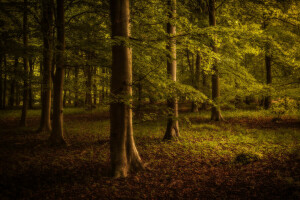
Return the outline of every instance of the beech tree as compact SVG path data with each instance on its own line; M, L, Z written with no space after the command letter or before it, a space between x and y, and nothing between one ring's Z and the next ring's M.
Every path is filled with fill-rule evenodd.
M53 8L54 4L53 0L42 0L42 24L43 46L43 57L42 80L42 86L41 90L42 90L41 98L42 106L41 113L41 117L39 131L44 131L51 132L51 121L50 117L51 111L51 75L53 55L53 17L54 13Z
M176 71L177 67L176 56L176 23L176 0L168 0L168 5L170 9L169 16L169 21L167 25L167 33L169 37L168 46L167 44L167 49L169 53L167 64L167 73L169 77L172 81L176 82ZM174 138L179 137L179 133L178 112L178 103L176 97L167 100L167 104L169 109L170 109L171 115L170 113L168 117L167 128L164 137L164 139L170 139Z
M28 14L27 7L27 0L24 0L24 4L23 23L23 38L24 52L23 57L24 73L24 77L23 96L23 102L21 119L20 124L22 126L26 126L27 115L28 105L28 79L29 75L28 64L28 56L26 50L27 52L28 44L28 19L27 12Z
M212 86L212 99L216 105L215 104L212 108L211 119L215 121L217 121L221 120L220 106L216 104L219 104L220 90L219 75L219 71L216 60L214 64L213 63ZM209 25L212 26L216 26L216 9L215 0L209 0ZM215 53L218 53L218 50L215 44L214 45L214 41L212 41L212 48Z
M57 0L56 2L57 6L56 11L57 16L56 20L57 32L57 39L56 62L56 70L54 78L53 88L54 92L53 101L53 117L52 130L50 138L50 142L55 145L61 145L66 143L64 138L63 121L63 87L64 83L65 61L65 39L64 6L64 0Z
M132 50L128 45L130 34L130 10L129 8L130 0L111 0L110 2L112 34L112 38L119 41L112 45L112 64L111 87L111 94L114 99L110 106L110 153L112 176L117 178L120 177L126 177L130 169L135 170L142 169L143 165L135 144L133 135L132 118L132 99L131 101L132 93Z

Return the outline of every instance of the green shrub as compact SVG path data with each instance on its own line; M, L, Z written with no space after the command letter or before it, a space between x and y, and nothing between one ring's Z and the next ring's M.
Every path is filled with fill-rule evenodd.
M297 102L290 98L286 97L282 99L278 99L277 101L273 101L270 111L272 114L276 115L276 120L280 120L282 117L284 115L288 113L292 113L296 111L297 109Z

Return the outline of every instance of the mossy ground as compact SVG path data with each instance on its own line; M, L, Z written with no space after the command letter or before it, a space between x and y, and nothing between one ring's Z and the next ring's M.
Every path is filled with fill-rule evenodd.
M223 111L225 122L213 122L209 120L210 114L207 110L196 113L180 113L180 129L181 139L174 141L162 141L166 125L165 120L155 114L156 119L146 117L147 120L134 120L134 131L137 147L143 160L147 165L149 169L136 173L131 173L127 179L112 179L109 175L109 115L106 108L89 111L82 109L69 108L65 111L65 136L69 145L65 147L52 147L47 144L48 133L37 134L39 110L30 110L28 128L17 128L20 111L0 111L0 199L115 199L119 198L140 199L283 199L300 199L300 132L299 117L295 115L286 115L281 122L273 122L269 113L265 111Z

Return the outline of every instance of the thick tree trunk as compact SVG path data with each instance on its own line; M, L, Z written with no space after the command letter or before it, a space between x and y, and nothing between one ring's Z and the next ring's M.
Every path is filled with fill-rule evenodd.
M270 56L266 54L265 57L266 74L266 81L267 85L268 85L272 84L272 80L271 65L271 60L272 62L271 56ZM264 107L265 109L269 109L271 106L272 99L271 96L267 96L266 98L265 96Z
M170 22L168 22L167 27L167 32L169 36L170 37L168 42L167 49L170 53L168 57L167 66L167 72L169 76L172 81L176 82L176 70L177 66L176 59L176 41L175 37L176 33L176 24L175 26L174 21L176 18L176 0L168 0L168 6L170 7L171 11L169 14L169 18ZM179 137L179 133L178 112L178 105L177 98L167 99L167 105L169 109L170 109L172 113L168 116L167 128L164 137L164 139L168 140Z
M53 7L54 3L53 0L42 0L42 8L43 16L42 21L43 21L42 25L43 43L43 66L41 71L42 75L42 97L41 95L42 101L42 106L40 124L39 131L51 132L51 117L50 119L51 113L51 75L53 56L53 18L54 14Z
M50 142L54 145L62 145L66 144L64 139L63 122L63 96L64 74L65 70L64 61L65 41L64 18L64 0L57 0L57 18L56 22L57 32L57 45L56 68L56 72L54 76L54 81L53 86L54 90L53 103L53 117L52 130L50 138Z
M142 161L136 148L133 136L132 117L132 103L131 99L124 100L121 96L125 97L132 96L132 53L130 48L123 43L112 47L112 66L111 89L112 95L116 97L115 101L111 103L110 108L110 153L112 175L117 178L120 177L126 177L130 169L135 170L142 169L143 167ZM129 8L129 0L112 0L110 5L111 7L112 33L112 37L123 37L129 40L130 32L129 19L130 15Z
M220 94L219 74L217 63L215 62L212 69L213 69L212 82L212 99L216 105L212 107L211 118L211 120L218 121L220 121L222 118L221 114L218 100L219 100ZM210 26L216 26L216 20L215 11L216 13L215 4L215 0L209 0L209 22ZM213 50L216 54L218 51L218 50L214 43L212 45Z
M23 59L24 69L24 75L25 75L24 79L23 94L23 102L21 118L20 122L20 126L24 127L25 125L26 127L27 120L28 102L28 76L29 78L28 61L27 51L28 43L28 25L27 6L27 0L24 0L24 4L23 29L23 42L24 48L25 50Z

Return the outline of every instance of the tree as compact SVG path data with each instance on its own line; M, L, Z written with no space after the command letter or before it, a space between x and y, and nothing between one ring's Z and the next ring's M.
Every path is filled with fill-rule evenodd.
M2 78L3 74L2 76L3 72L3 66L2 68L3 64L1 63L5 63L2 61L4 61L3 56L4 58L3 54L0 54L0 109L4 108L3 107L3 85L2 87L3 83Z
M114 44L112 48L112 65L111 88L111 93L115 99L110 105L110 148L111 168L113 177L126 177L130 169L137 170L144 168L142 162L134 142L132 122L132 102L131 98L132 94L132 51L127 42L130 36L130 26L129 19L130 17L129 0L111 0L110 5L111 12L112 34L112 39L119 39L121 40Z
M51 132L51 121L50 117L51 111L51 75L53 55L53 17L54 13L53 8L54 3L53 0L42 0L42 24L43 46L43 60L42 81L42 93L41 97L42 101L42 106L40 124L39 131L44 131Z
M53 89L54 87L53 108L53 117L52 130L50 138L50 142L55 145L61 145L66 144L64 139L63 122L63 87L64 83L65 61L64 53L65 49L65 38L64 7L64 0L57 0L57 9L56 7L57 15L56 23L57 29L57 39L56 72L54 78Z
M212 85L212 100L213 100L215 104L216 104L220 103L218 102L220 95L220 90L219 75L219 71L216 61L213 66ZM212 26L216 26L216 15L215 0L209 0L209 25ZM219 105L214 105L212 108L211 119L211 120L218 121L222 119ZM218 50L215 44L212 44L212 48L215 53L218 53Z
M167 49L169 52L167 64L167 73L169 77L172 81L176 82L176 70L177 66L176 59L176 27L175 23L176 19L176 0L168 0L168 5L170 9L169 16L169 21L167 25L167 32L169 36L169 40L168 42ZM164 137L163 138L168 140L174 138L179 137L179 133L178 112L178 103L176 97L174 98L169 98L167 101L168 108L169 108L171 113L168 118L167 127Z
M24 72L24 76L23 95L23 100L22 113L21 117L20 124L22 127L26 126L27 117L28 103L28 79L29 75L28 64L28 58L27 54L28 42L28 27L27 4L27 0L24 0L24 5L23 24L23 39L24 51L23 58Z

